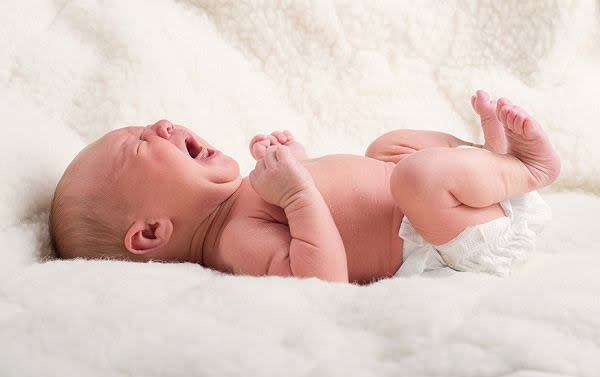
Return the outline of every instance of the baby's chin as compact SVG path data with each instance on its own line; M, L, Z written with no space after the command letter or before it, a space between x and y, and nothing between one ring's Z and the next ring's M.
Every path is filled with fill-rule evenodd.
M231 157L224 154L221 154L219 164L221 169L219 169L220 176L216 183L226 183L241 180L240 169L239 165L237 161Z

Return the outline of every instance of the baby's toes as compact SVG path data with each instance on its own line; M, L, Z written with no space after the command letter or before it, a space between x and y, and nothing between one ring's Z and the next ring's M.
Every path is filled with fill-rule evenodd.
M517 130L522 130L525 122L525 119L527 119L527 114L523 109L517 108L516 111L515 119L513 120L514 126L514 128L519 129Z
M491 107L490 97L486 92L482 90L478 90L475 95L471 96L471 102L474 110L480 115L484 115L492 110Z
M490 102L490 98L488 93L482 90L478 90L476 93L476 105L477 105L479 109L487 109L488 106L489 108Z
M504 106L497 105L497 116L500 121L506 126L510 126L509 125L507 121L507 116L509 112L510 108L511 107L506 105Z
M509 100L503 97L499 99L498 98L497 105L498 107L509 106L513 105L512 104Z
M497 118L503 122L505 121L505 118L502 118L502 109L508 109L508 107L512 105L510 101L505 98L500 98L496 103L496 108Z
M507 123L512 131L520 133L521 128L520 130L516 121L518 113L518 109L513 107L508 110L507 115L506 114Z
M526 120L528 116L526 112L521 108L515 105L511 110L510 117L509 115L509 120L512 124L512 130L519 134L523 134L523 127Z

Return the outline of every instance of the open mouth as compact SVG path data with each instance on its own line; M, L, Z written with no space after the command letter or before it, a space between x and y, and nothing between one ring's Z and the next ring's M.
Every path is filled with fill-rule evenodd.
M185 140L186 149L190 157L195 160L207 160L211 158L215 155L215 151L211 149L205 147L200 144L194 137L188 136Z

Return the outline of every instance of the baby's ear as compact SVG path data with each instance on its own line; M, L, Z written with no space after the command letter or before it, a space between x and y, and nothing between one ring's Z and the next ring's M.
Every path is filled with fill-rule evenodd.
M169 218L163 217L164 218L153 219L149 221L139 220L135 221L130 227L125 235L124 244L128 251L137 255L143 255L155 251L164 246L168 243L173 232L173 223Z

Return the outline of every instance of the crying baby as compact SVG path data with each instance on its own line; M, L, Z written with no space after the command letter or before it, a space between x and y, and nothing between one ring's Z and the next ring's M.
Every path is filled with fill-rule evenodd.
M69 165L56 187L50 215L50 228L54 247L59 258L95 258L140 261L191 262L230 274L291 276L339 282L367 283L395 275L410 274L441 268L506 275L514 264L523 262L535 248L535 231L549 211L535 190L552 183L559 176L560 160L542 127L526 112L505 99L493 100L480 90L470 100L480 118L486 144L478 145L444 133L431 131L397 130L384 134L369 145L364 156L340 154L308 158L304 147L288 130L255 136L250 142L250 152L257 164L248 177L241 177L237 162L185 127L163 120L147 126L116 129L83 149Z

